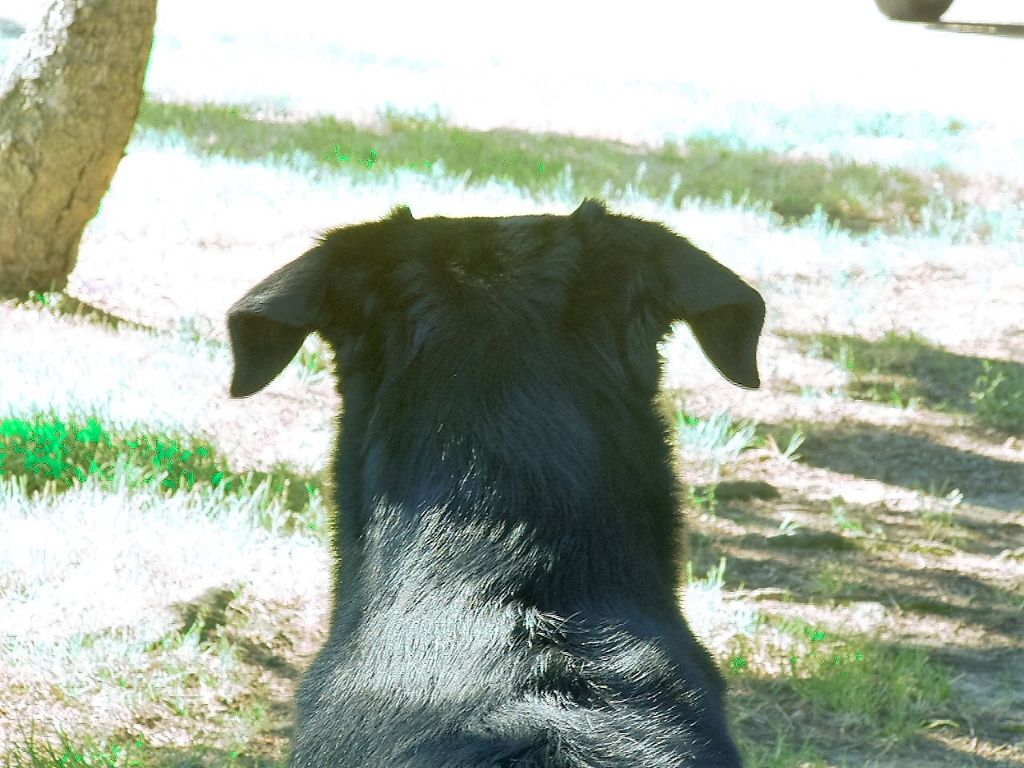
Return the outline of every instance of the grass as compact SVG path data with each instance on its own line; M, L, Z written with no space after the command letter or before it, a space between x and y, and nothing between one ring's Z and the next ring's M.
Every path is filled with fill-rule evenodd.
M302 528L323 535L325 524L313 501L323 492L320 478L301 477L281 465L268 472L251 471L243 474L230 472L214 447L186 436L150 433L140 429L113 434L95 418L67 421L45 414L34 414L24 418L0 419L0 479L10 479L22 494L61 493L92 478L105 490L115 493L150 485L167 492L204 486L237 496L244 495L254 499L253 510L258 520L267 527L291 530ZM278 501L289 512L285 519L270 513Z
M952 670L933 661L925 650L893 646L866 635L834 633L812 624L783 617L765 616L757 635L737 638L728 668L737 697L756 690L773 697L802 724L800 729L778 729L776 711L756 706L737 716L747 727L747 737L740 737L751 765L764 766L784 765L827 764L804 739L807 732L827 731L834 742L859 746L874 757L896 745L923 735L936 723L948 722L952 714Z
M980 423L1006 431L1019 434L1024 431L1024 366L1016 363L982 360L982 372L977 375L968 394Z
M967 532L957 521L955 510L963 500L963 494L955 489L950 491L935 504L927 504L920 515L925 541L932 544L946 545L953 551L964 546L967 540Z
M808 353L836 361L850 376L846 391L853 398L888 404L899 408L915 408L922 404L938 410L953 410L970 416L980 425L1012 434L1024 434L1024 365L1017 362L985 359L946 351L915 335L891 332L874 342L857 337L833 335L793 336Z
M685 600L689 624L707 645L718 648L724 636L733 644L720 658L735 690L733 695L742 698L756 680L767 684L772 696L791 702L808 725L852 742L871 741L879 750L922 734L934 723L951 722L952 670L933 661L926 650L896 646L860 632L850 635L830 631L798 619L762 615L724 595L726 562L724 558L701 579L690 578ZM816 751L805 741L799 741L802 730L786 732L777 729L766 743L762 729L770 723L757 723L758 739L739 736L746 758L752 766L824 764ZM741 722L758 719L758 703L744 699L748 711L736 714ZM835 580L838 587L847 584L841 568L837 566L821 576L822 581Z
M273 768L281 763L255 759L239 749L217 749L197 744L188 750L154 746L140 736L123 740L107 740L73 736L61 729L55 729L51 739L37 738L34 728L20 737L22 750L8 752L4 757L3 768L107 768L198 768L202 766L232 765L241 768ZM253 713L254 722L260 717L259 713Z
M931 720L945 719L949 713L945 708L950 696L950 671L931 661L927 652L919 649L892 648L869 638L837 639L826 645L827 635L814 633L811 637L810 649L802 656L791 655L788 660L793 690L811 705L841 716L846 716L859 727L874 730L881 724L881 734L888 738L905 738L919 732Z
M760 617L749 605L729 599L725 594L726 559L722 557L718 564L710 567L703 578L694 578L692 561L687 563L687 583L685 589L684 604L689 625L695 634L709 647L713 647L716 639L724 636L733 637L739 634L750 635L756 632Z
M74 766L91 766L97 768L142 768L145 764L145 744L141 739L135 742L105 744L94 741L83 744L60 730L55 731L56 745L47 740L36 741L34 728L22 734L22 750L5 754L4 768L62 768Z
M676 415L677 435L680 450L690 459L701 462L708 467L712 475L717 478L723 465L733 462L739 457L741 453L754 445L756 438L756 426L749 422L736 422L728 412L721 412L704 419L679 411Z
M786 222L795 223L816 215L823 215L829 222L855 232L906 222L919 224L932 199L931 179L908 171L834 158L826 161L788 156L738 143L734 138L707 134L690 137L684 144L668 142L659 147L644 148L613 141L507 129L479 131L453 126L439 116L409 116L387 111L374 126L363 126L329 117L298 119L245 105L189 105L145 100L140 113L138 131L147 138L180 137L194 152L246 161L284 163L319 172L337 172L361 183L402 168L427 173L437 165L472 188L496 177L539 196L570 185L577 196L614 197L628 192L679 206L685 197L724 202L741 200L767 206ZM947 173L945 200L958 181Z

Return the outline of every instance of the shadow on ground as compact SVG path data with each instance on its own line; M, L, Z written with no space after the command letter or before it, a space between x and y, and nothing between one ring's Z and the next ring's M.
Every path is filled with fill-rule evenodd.
M834 427L806 427L805 440L800 450L802 463L844 474L876 480L914 490L921 490L940 496L957 488L963 495L964 501L1010 512L1024 511L1024 464L1002 460L935 443L929 436L898 428L883 428L868 422Z
M1024 25L1018 24L971 22L939 22L926 24L929 29L946 32L1016 38L1024 38Z
M801 352L837 362L848 370L851 378L845 390L856 399L907 406L916 400L934 409L962 413L982 426L993 428L1007 435L1024 435L1024 364L1011 360L987 359L944 350L915 335L888 334L875 342L849 335L782 333L784 337L794 341Z

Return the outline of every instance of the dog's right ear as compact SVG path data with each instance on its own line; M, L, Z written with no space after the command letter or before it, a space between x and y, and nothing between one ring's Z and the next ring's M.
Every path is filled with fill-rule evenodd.
M252 288L228 310L227 321L234 363L230 392L232 397L245 397L260 391L285 367L295 354L310 331L315 328L324 303L329 259L324 247L320 245L279 269Z
M725 378L742 387L756 389L760 384L756 353L765 318L765 303L759 292L709 255L682 238L670 233L664 252L669 267L661 296L672 318L686 321L706 356Z
M603 295L629 311L628 325L630 336L624 347L638 369L651 360L649 353L674 321L683 320L687 322L708 359L727 380L747 388L757 388L760 384L756 352L765 317L765 304L760 294L733 272L685 239L659 224L609 212L599 201L587 200L571 215L589 249L588 259L606 273Z

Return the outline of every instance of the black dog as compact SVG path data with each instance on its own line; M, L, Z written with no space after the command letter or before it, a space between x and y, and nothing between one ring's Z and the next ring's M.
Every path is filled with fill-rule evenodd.
M417 220L403 207L384 220L330 231L313 249L268 277L234 305L227 316L235 364L231 395L247 397L267 385L286 365L310 331L317 330L335 349L343 407L334 474L336 582L329 637L298 691L299 720L290 765L294 768L678 768L740 765L723 713L723 680L679 612L681 523L665 425L654 405L660 370L656 345L675 319L687 321L708 357L725 377L745 387L759 386L755 355L765 309L759 293L687 241L656 224L609 213L599 202L587 201L571 215Z

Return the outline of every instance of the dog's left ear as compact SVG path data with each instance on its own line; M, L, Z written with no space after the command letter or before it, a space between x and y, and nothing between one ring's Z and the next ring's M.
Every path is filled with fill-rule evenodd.
M592 257L606 258L614 252L622 270L619 287L645 345L654 343L666 332L673 321L686 320L706 355L723 377L742 387L756 388L760 385L756 351L765 316L765 304L759 292L693 244L658 224L608 212L601 202L587 199L571 216L580 228Z

